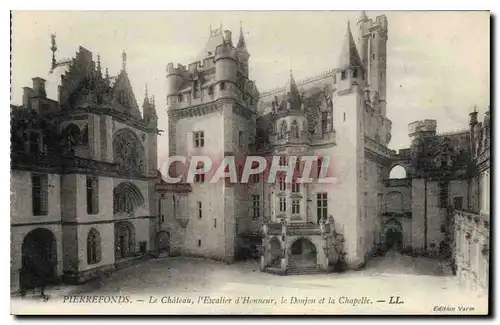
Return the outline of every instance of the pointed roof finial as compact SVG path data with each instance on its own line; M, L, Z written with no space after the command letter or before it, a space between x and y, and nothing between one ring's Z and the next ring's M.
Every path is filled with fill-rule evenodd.
M126 50L123 50L122 55L122 71L126 71L126 65L127 55L125 51Z
M155 106L155 97L153 93L152 98L152 105Z
M237 44L237 48L242 50L246 50L246 43L244 37L244 35L242 27L242 22L240 19L240 32L239 39Z
M97 66L96 68L98 72L101 72L101 63L100 54L98 54L97 57Z
M350 27L350 23L348 20L347 26L346 33L343 44L340 57L339 58L338 68L342 69L343 68L355 66L362 66L361 60L352 35Z
M146 83L145 86L145 97L148 97L148 87Z
M105 78L108 79L109 79L109 72L107 67L106 66L105 73Z

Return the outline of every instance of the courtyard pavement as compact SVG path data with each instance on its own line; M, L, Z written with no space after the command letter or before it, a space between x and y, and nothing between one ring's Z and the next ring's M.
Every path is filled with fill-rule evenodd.
M11 313L16 314L200 314L338 314L455 314L462 315L487 313L487 298L458 288L458 279L443 273L443 267L439 261L426 258L417 258L390 252L386 255L370 260L365 269L342 273L284 276L273 275L260 272L257 261L240 262L229 265L210 260L182 257L153 259L114 273L107 278L78 286L55 288L47 291L52 297L47 303L32 297L23 298L15 297L11 298Z

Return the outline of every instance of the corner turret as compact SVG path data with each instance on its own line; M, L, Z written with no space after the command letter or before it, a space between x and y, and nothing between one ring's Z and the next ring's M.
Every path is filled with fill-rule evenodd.
M427 120L420 121L416 121L408 124L409 135L410 139L412 142L417 139L421 137L429 136L433 136L436 135L437 124L437 120L425 119Z

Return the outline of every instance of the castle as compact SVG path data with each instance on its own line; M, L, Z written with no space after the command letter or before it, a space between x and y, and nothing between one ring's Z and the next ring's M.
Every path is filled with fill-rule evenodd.
M260 92L249 76L250 53L242 29L234 45L231 32L220 28L212 30L198 60L187 65L168 63L166 74L169 156L208 156L217 162L227 157L279 156L281 165L288 165L288 158L294 156L315 156L319 158L313 172L321 173L324 161L337 183L288 183L279 178L272 185L259 175L253 175L249 183L209 182L200 174L193 183L169 184L162 179L157 166L158 118L154 97L146 92L141 115L126 69L126 53L122 53L122 68L116 77L102 72L100 58L94 61L92 53L81 46L74 59L57 61L54 35L52 69L64 66L68 69L61 77L58 101L47 99L44 78L33 78L33 86L24 88L22 106L11 105L11 291L30 286L31 268L43 269L55 281L79 283L131 264L154 252L164 251L170 254L206 257L228 262L251 256L259 257L261 271L282 274L330 272L341 269L362 267L373 255L392 247L412 253L440 256L454 260L456 271L465 282L487 288L489 260L490 119L488 110L482 123L478 122L477 112L471 112L469 129L439 135L435 119L409 123L410 147L397 152L388 148L391 137L391 122L386 113L386 102L388 21L384 15L372 20L363 12L354 26L347 25L338 61L332 62L333 70L296 82L292 73L283 88ZM404 169L404 177L391 177L396 168Z
M157 205L156 185L157 173L157 117L154 99L146 93L141 115L126 70L126 53L122 53L122 68L118 75L109 76L107 69L103 74L99 55L95 61L91 52L81 46L73 59L56 61L55 54L57 47L53 35L53 49L52 70L64 65L66 72L61 75L58 102L47 98L44 78L33 78L33 86L24 88L22 105L11 107L11 291L25 290L33 287L34 270L42 270L49 282L81 283L121 267L129 265L156 249Z

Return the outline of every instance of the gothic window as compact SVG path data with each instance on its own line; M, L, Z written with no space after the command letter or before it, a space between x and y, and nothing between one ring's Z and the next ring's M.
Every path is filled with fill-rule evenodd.
M352 73L352 77L355 78L357 78L358 74L358 70L357 69L353 69Z
M32 174L32 203L33 215L37 216L46 215L48 214L48 177L46 174L40 175L42 174Z
M292 123L291 128L291 133L293 137L298 138L299 138L299 129L297 121L294 120Z
M203 147L204 147L204 131L196 131L198 132L194 132L194 145L196 148Z
M259 218L260 216L260 196L258 195L252 195L252 214L253 218Z
M113 207L114 213L132 213L136 209L144 204L144 198L140 191L136 186L129 182L123 182L114 188L113 193Z
M279 135L280 138L284 138L286 136L287 130L287 125L286 121L284 121L281 123Z
M292 185L292 193L300 193L300 183L293 182Z
M341 80L345 80L346 78L346 71L342 71L341 74Z
M87 176L86 182L87 192L87 213L90 215L97 214L99 211L99 206L98 185L98 178L96 177Z
M89 231L87 239L87 264L89 265L99 263L101 260L101 238L99 232L94 228L93 228Z
M145 156L142 144L135 133L128 129L120 129L116 134L113 141L114 157L115 163L123 170L138 172L144 172L144 164Z

